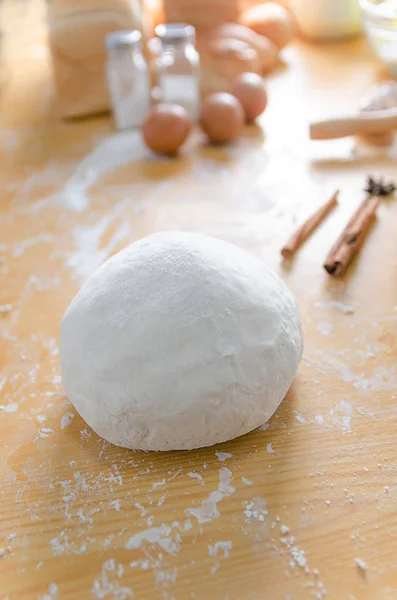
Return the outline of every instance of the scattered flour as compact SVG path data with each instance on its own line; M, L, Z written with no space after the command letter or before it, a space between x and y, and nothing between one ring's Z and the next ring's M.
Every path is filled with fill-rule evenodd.
M106 245L106 247L101 247L101 240L114 220L116 216L113 211L90 225L75 227L73 231L75 250L67 256L66 266L82 279L86 279L98 267L124 242L126 246L128 242L132 242L130 227L126 221L122 221Z
M88 208L90 200L87 194L89 188L93 185L106 173L143 157L147 153L144 147L138 132L134 132L128 131L114 134L103 141L88 155L80 162L72 175L68 180L60 196L55 198L72 211L81 212Z
M342 312L347 315L351 315L355 312L353 307L342 302L338 301L323 302L317 301L319 302L315 302L315 307L320 308L327 308L329 307L334 308Z
M172 531L176 529L179 530L186 531L192 527L191 523L188 519L181 528L179 522L174 522L170 525L162 524L162 526L150 528L144 531L139 532L130 537L125 546L126 550L134 550L142 547L143 544L146 543L153 546L156 545L169 554L175 555L180 551L181 539L177 532L174 536Z
M208 553L210 557L217 557L219 551L223 551L223 554L224 558L228 558L230 556L230 552L232 548L232 541L218 541L213 545L208 544Z
M320 321L317 325L317 329L321 334L325 336L329 336L333 330L333 326L331 323L323 321Z
M189 472L188 475L190 478L194 478L199 480L200 481L202 485L204 485L204 481L202 476L199 473L195 472Z
M270 425L267 421L266 423L262 425L259 428L258 426L258 430L263 431L267 430L270 426Z
M39 597L38 600L54 600L59 597L58 596L58 588L56 584L55 583L51 583L48 588L48 594Z
M273 453L275 452L273 448L272 447L272 443L268 443L266 447L267 452L269 453Z
M291 557L297 566L303 569L307 566L307 562L306 558L305 553L303 550L299 550L297 547L293 546L289 549Z
M71 412L69 412L62 416L61 421L61 429L63 429L71 424L72 421L75 415L75 413Z
M329 305L339 310L348 315L354 314L355 311L353 307L349 305L347 305L339 301L332 301Z
M397 366L394 366L389 369L382 367L375 368L372 373L371 377L364 377L362 373L357 374L352 371L347 364L317 348L315 349L306 349L304 356L305 362L315 367L318 372L322 374L331 373L344 382L351 383L355 389L365 391L394 390L397 385Z
M16 402L12 402L6 405L0 405L0 410L2 410L7 413L9 413L16 412L18 409L18 405Z
M245 477L241 477L242 480L244 484L248 486L252 486L253 485L252 481L248 479Z
M113 508L114 509L118 512L120 512L121 507L121 503L119 499L116 499L109 502L109 507Z
M236 489L229 485L233 478L231 471L225 467L221 467L219 470L219 479L218 490L211 492L207 499L202 501L201 507L197 508L187 509L185 511L187 515L195 517L199 523L205 523L210 521L214 518L218 518L220 515L217 505L224 497L232 495Z
M155 581L156 585L167 588L172 584L176 583L178 572L176 567L172 568L174 569L168 570L155 570L154 575L155 573Z
M281 525L280 527L280 531L282 535L284 535L288 534L290 530L288 526L284 525Z
M95 580L91 590L92 595L99 600L105 599L118 600L128 600L134 597L133 591L129 588L120 585L120 579L122 578L124 570L121 564L117 564L114 559L111 559L102 564L101 574Z
M314 421L316 424L321 426L324 425L324 417L320 414L316 414L314 418Z
M0 315L5 315L12 311L12 307L13 308L11 304L3 304L5 305L0 305Z
M52 429L43 427L38 430L38 434L34 440L35 441L36 441L40 438L43 439L47 438L55 432Z
M351 419L353 411L351 404L343 400L342 400L330 410L330 415L333 424L338 426L342 429L343 433L351 433Z
M14 245L11 253L13 257L19 257L23 255L27 249L39 244L52 244L56 238L51 234L42 233L34 237L23 240L19 242Z
M260 497L256 497L251 501L245 503L244 514L247 521L252 522L258 521L259 522L265 522L266 518L268 515L267 505L265 499Z
M367 568L367 564L360 558L355 558L355 563L358 569L362 572L366 572L368 567Z
M297 421L303 424L306 424L307 422L305 418L297 411L293 411L295 412L295 417Z
M218 459L220 462L224 462L227 459L232 457L233 456L231 453L221 452L217 452L215 453L218 458Z

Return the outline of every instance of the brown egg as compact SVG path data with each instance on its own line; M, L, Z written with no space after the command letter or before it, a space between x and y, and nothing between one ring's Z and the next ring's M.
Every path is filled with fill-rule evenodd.
M187 138L191 128L192 124L191 120L186 110L181 106L173 104L159 104L151 111L145 120L142 127L142 131L145 143L153 152L164 154L171 154L177 152Z
M261 72L261 65L256 50L246 43L236 39L219 38L206 40L200 40L200 90L203 98L212 93L219 92L226 92L237 76L245 72Z
M239 100L244 110L247 121L252 121L262 113L266 109L268 99L267 94L262 77L255 73L246 72L236 78L231 87L230 93Z
M248 45L257 52L259 63L259 71L264 72L268 72L274 69L277 63L277 59L279 51L274 42L269 39L259 35L250 28L237 23L224 23L202 34L198 38L198 42L200 37L208 40L212 40L216 42L225 39L240 41Z
M218 67L225 79L233 80L239 73L251 70L254 72L260 72L261 66L256 50L248 44L237 39L217 38L209 41L207 49L213 61ZM246 65L252 65L252 69L248 69Z
M295 32L295 26L293 18L290 12L278 4L269 1L268 3L258 4L248 9L241 14L240 18L240 22L254 31L258 34L266 37L273 41L280 51L285 46L293 39Z
M215 93L206 97L202 104L200 119L200 123L204 131L212 142L226 142L238 136L242 130L244 123L245 117L243 108L237 98L227 93Z

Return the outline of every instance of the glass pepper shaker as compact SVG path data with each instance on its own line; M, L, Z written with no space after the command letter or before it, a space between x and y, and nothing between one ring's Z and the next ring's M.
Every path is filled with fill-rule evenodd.
M140 127L150 109L150 84L148 66L142 52L142 35L137 29L130 31L116 31L107 35L105 43L108 56L107 67L107 74L108 86L114 120L116 128L120 130L130 128Z
M156 66L158 82L161 92L161 100L166 103L174 103L182 106L186 109L193 121L197 120L199 114L200 102L199 75L199 66L200 62L199 55L195 47L195 30L193 26L183 23L171 23L157 26L155 31L162 45L156 60Z

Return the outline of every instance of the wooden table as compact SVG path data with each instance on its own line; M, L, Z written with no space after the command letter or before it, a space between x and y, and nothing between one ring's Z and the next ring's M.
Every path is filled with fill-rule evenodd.
M40 4L8 2L6 27L26 35L5 41L6 83L1 96L0 314L0 441L0 548L0 596L2 600L87 600L91 598L119 600L304 600L313 598L383 600L397 598L397 460L395 441L397 414L397 201L385 199L365 247L344 280L331 279L322 269L322 259L361 197L367 173L396 177L396 151L354 150L353 140L314 144L307 139L308 119L354 108L372 83L385 75L361 40L325 46L297 44L285 53L286 65L268 80L270 105L261 122L232 147L208 148L198 132L178 160L153 158L142 147L137 133L114 135L108 118L65 124L55 120ZM84 280L103 260L136 239L161 229L201 231L245 247L276 269L295 293L302 313L306 350L293 388L269 424L241 439L199 451L149 454L120 449L103 441L83 422L62 392L57 341L61 315ZM341 188L341 204L287 268L280 261L279 250L289 231L337 188ZM219 489L212 519L201 523L194 510Z

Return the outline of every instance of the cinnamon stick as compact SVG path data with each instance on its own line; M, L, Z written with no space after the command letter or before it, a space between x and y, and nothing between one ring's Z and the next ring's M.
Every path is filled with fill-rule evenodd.
M294 232L281 250L281 253L284 258L291 258L299 248L317 228L330 212L338 203L339 189L333 195L330 200L323 205Z
M349 265L361 246L375 215L381 199L377 196L369 195L360 205L353 215L345 228L330 251L325 261L324 266L325 270L330 274L336 276L340 276L344 275Z

